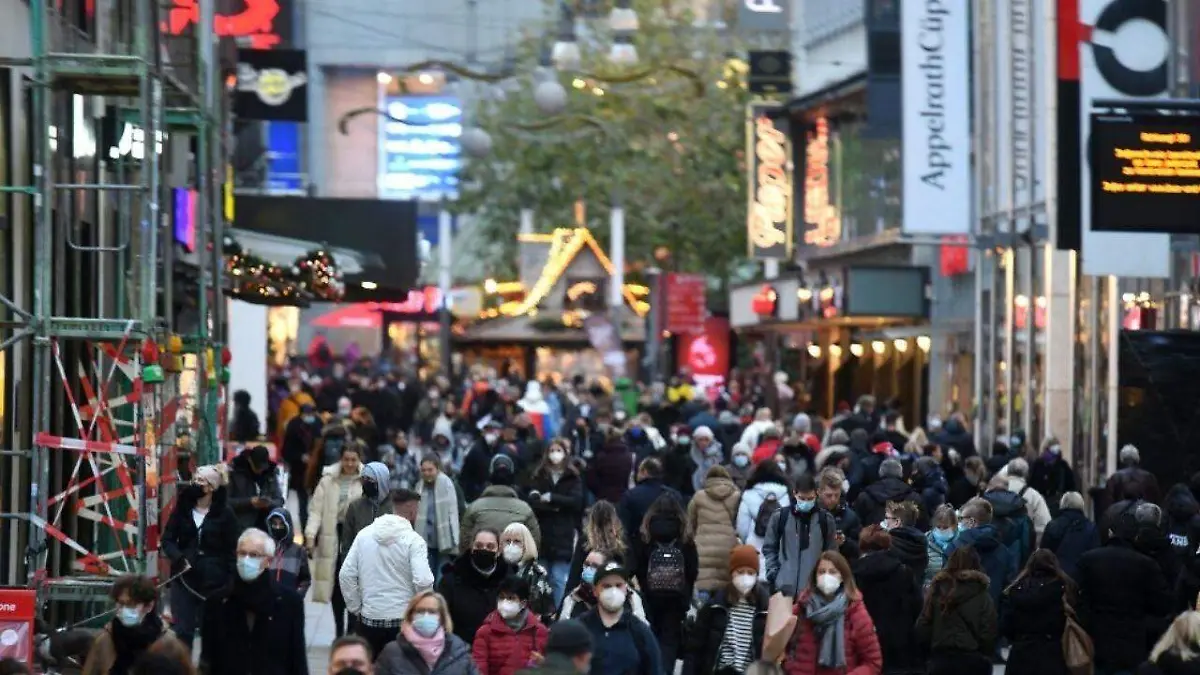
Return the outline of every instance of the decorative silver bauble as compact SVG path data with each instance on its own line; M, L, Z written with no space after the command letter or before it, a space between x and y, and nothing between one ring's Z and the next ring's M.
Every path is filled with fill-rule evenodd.
M556 80L547 80L538 84L534 90L534 101L540 112L548 116L560 115L565 109L567 104L567 93L564 87Z
M460 141L462 147L465 152L472 157L477 158L482 158L488 156L491 152L493 146L493 142L489 133L483 129L476 127L472 127L464 130L461 136Z

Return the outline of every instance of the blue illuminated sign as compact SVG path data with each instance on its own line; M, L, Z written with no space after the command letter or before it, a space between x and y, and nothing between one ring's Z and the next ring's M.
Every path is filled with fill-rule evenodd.
M380 118L380 141L379 194L380 198L431 200L457 197L458 175L462 163L460 138L462 133L463 111L460 99L443 96L391 96L385 98L384 105L391 116L409 123Z

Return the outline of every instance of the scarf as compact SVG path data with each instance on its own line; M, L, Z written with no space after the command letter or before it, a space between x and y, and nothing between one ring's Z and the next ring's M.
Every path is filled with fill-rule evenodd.
M126 675L130 670L137 659L156 641L160 638L163 632L163 626L161 618L151 611L143 620L141 624L131 627L127 627L118 621L112 621L110 630L114 647L114 660L112 666L105 675Z
M460 532L459 527L460 515L458 509L457 493L452 480L442 472L439 472L434 484L433 497L436 520L438 550L442 553L452 553L457 551ZM422 485L417 522L420 534L428 541L426 517L429 506L429 491Z
M414 647L431 670L437 662L445 649L446 639L444 629L440 628L433 636L426 638L418 633L406 622L401 628L401 635Z
M813 623L815 635L819 642L819 652L817 665L824 668L842 668L846 666L845 653L845 624L844 620L848 602L844 591L840 591L834 598L826 600L820 593L812 592L805 606L805 616Z
M274 599L275 595L270 580L270 574L264 573L250 582L245 582L240 577L235 579L231 593L229 597L229 602L245 612L252 614L257 618L269 616L274 607Z

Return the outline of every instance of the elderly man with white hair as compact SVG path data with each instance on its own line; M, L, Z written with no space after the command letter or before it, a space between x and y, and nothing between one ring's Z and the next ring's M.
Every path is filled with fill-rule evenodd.
M265 532L254 527L241 533L236 546L236 574L232 587L228 591L209 598L204 607L201 661L204 672L253 675L308 675L304 620L305 614L303 600L299 594L273 582L270 575L264 573L276 551L276 542Z
M1152 473L1140 468L1140 452L1134 445L1128 444L1120 449L1119 462L1122 468L1114 473L1108 480L1107 488L1110 505L1127 500L1142 500L1158 504L1161 498L1161 493L1157 479Z
M1022 458L1017 458L1010 461L1006 467L1009 490L1025 501L1025 506L1039 541L1051 519L1051 513L1045 498L1038 491L1028 484L1029 470L1028 462Z

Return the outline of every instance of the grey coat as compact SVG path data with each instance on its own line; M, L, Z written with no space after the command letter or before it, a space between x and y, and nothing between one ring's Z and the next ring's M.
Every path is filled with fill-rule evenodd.
M451 632L446 636L447 643L444 651L432 668L427 667L426 663L414 647L401 635L387 645L375 662L375 675L480 675L472 659L471 647Z
M385 496L380 503L364 495L353 501L348 505L342 525L342 530L339 543L340 547L339 558L344 559L358 533L380 516L393 513L391 502Z
M806 516L791 510L778 510L771 516L763 546L763 552L766 563L766 575L773 592L779 592L790 597L796 597L807 588L813 570L821 553L828 550L837 550L836 535L837 528L835 519L827 510L816 508ZM802 520L808 518L808 547L801 551L800 542ZM780 533L780 519L786 514L787 518L783 526L785 532ZM827 520L824 529L820 523L821 519Z

